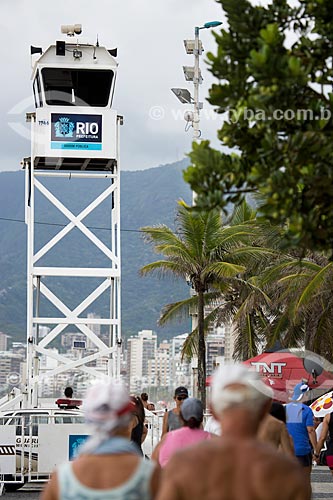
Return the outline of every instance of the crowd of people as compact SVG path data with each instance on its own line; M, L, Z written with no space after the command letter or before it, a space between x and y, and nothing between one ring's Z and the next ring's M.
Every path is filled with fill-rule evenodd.
M161 437L150 458L144 456L142 446L147 434L147 424L145 410L152 411L147 394L143 393L139 396L130 396L123 384L112 380L107 384L97 384L89 389L83 407L87 423L91 425L92 433L75 460L62 465L55 471L42 494L42 500L104 500L119 499L138 500L153 499L162 500L183 499L200 500L208 498L226 500L309 500L311 496L310 472L313 461L317 461L323 445L329 433L333 438L333 420L330 414L324 418L317 438L312 412L302 401L309 387L303 381L296 386L290 403L283 405L272 401L274 392L261 380L258 374L242 364L233 364L219 368L212 378L210 403L212 415L203 429L204 409L200 400L190 397L186 387L177 387L174 394L175 407L164 414ZM333 440L328 446L327 464L333 472Z

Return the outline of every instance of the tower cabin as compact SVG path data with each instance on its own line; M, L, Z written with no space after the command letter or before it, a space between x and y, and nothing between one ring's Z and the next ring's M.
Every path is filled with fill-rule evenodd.
M74 31L71 37L50 46L37 60L34 66L32 77L35 112L29 116L32 123L32 154L35 170L61 170L113 171L117 161L117 119L117 112L112 109L112 104L117 70L116 49L109 50L102 46L79 43L74 38ZM32 53L39 49L32 47Z

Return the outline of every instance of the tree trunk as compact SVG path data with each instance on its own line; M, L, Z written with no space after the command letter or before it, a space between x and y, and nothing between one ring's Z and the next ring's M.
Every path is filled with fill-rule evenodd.
M206 351L204 329L204 294L201 290L198 293L198 392L205 411L206 408Z

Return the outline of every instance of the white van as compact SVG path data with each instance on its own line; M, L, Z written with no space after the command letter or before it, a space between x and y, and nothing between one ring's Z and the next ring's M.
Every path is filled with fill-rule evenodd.
M90 433L85 423L81 410L52 408L34 408L32 409L22 409L8 410L0 412L0 431L2 426L15 426L15 432L11 433L16 442L7 447L8 453L15 448L16 462L16 470L11 474L5 474L5 486L8 491L13 491L23 486L22 477L24 481L48 479L50 473L56 464L72 457L68 455L68 437L86 439ZM73 448L78 443L72 443Z

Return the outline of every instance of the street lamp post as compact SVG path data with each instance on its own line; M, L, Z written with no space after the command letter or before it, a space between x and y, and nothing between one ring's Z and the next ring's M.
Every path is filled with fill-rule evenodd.
M201 135L201 132L199 128L200 118L200 109L202 109L203 105L199 100L199 86L202 82L202 79L200 71L200 57L202 53L203 49L199 36L201 29L207 29L219 26L223 23L219 21L212 21L206 23L200 27L195 27L194 52L194 77L193 81L194 89L194 96L193 100L194 108L193 131L193 137L194 141L198 141Z
M201 26L196 26L194 30L194 40L184 40L185 49L187 54L194 55L194 66L183 66L184 75L186 80L193 82L193 98L187 89L177 88L171 89L182 104L193 104L193 111L186 111L184 117L186 121L192 125L193 129L193 140L197 142L200 138L201 134L200 127L200 111L204 105L199 99L199 87L202 82L202 77L200 67L200 57L203 51L203 47L200 38L200 30L216 27L223 23L219 21L210 21Z
M199 99L199 87L202 82L202 77L200 67L200 57L203 51L203 47L200 38L200 30L216 27L223 23L219 21L212 21L206 23L200 27L196 26L194 32L194 40L184 40L185 49L187 54L194 54L194 67L183 66L184 76L187 81L193 81L193 98L188 89L180 88L173 88L171 89L182 104L193 104L193 111L186 111L184 117L187 123L191 123L193 130L193 141L198 142L201 136L200 125L200 111L204 105ZM198 367L193 365L193 359L192 362L192 371L191 378L192 394L197 397L197 377ZM192 332L197 326L197 311L191 313ZM192 205L195 205L196 194L192 191ZM194 289L191 294L195 294ZM185 130L188 130L187 126Z
M194 91L194 106L193 129L193 140L198 141L200 137L201 133L199 128L200 116L200 109L202 108L202 104L199 100L199 85L203 82L200 73L200 57L202 53L202 44L200 47L200 43L199 32L200 28L195 26L195 32L194 55L194 77L193 81Z

